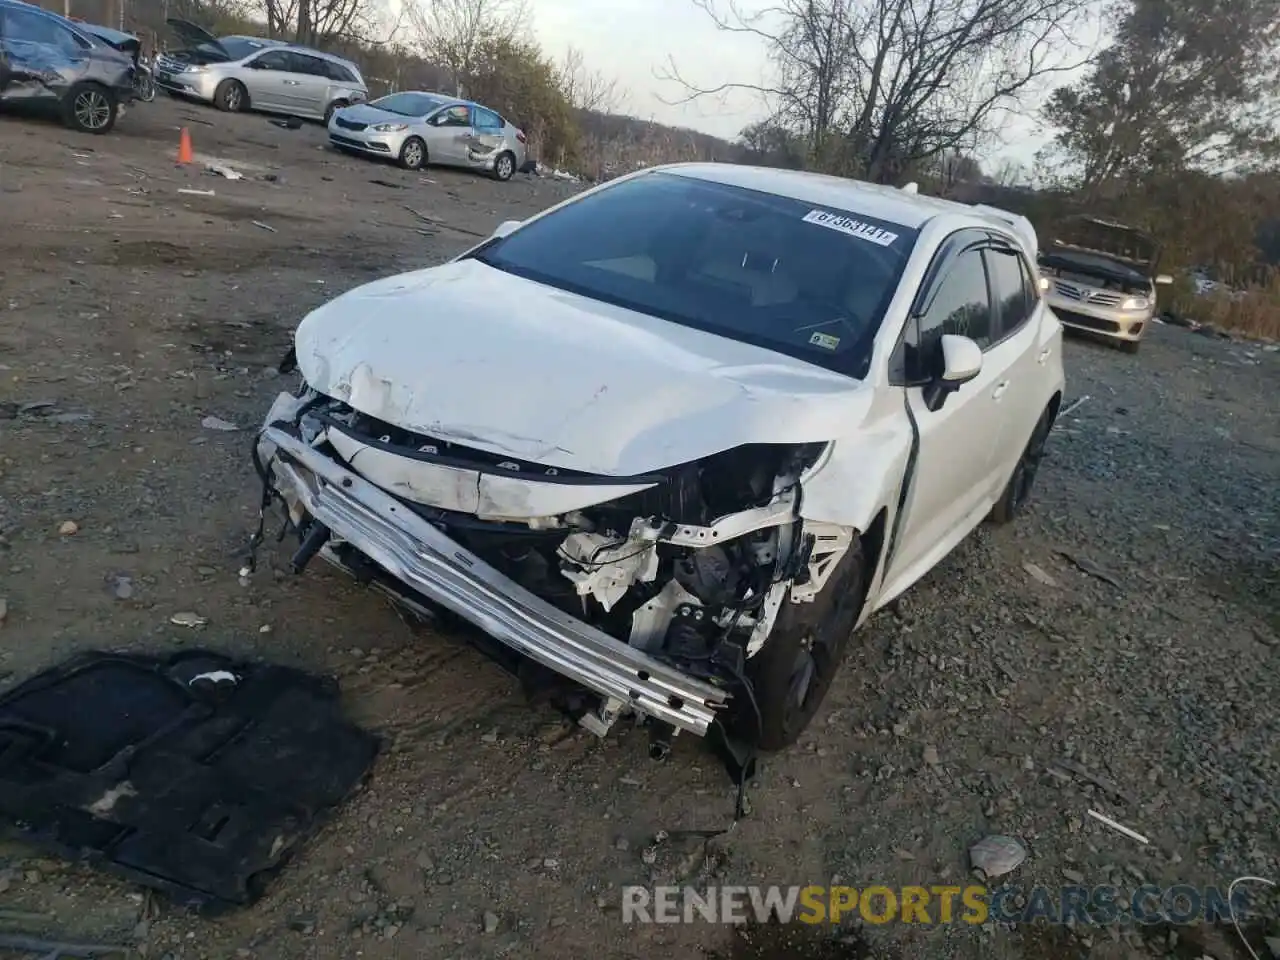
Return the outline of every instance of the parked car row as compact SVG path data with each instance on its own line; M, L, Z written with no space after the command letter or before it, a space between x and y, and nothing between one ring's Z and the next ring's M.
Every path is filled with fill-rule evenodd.
M394 161L408 169L419 169L431 163L484 171L505 182L528 162L526 135L496 111L472 101L429 92L399 92L368 103L369 90L357 64L336 55L279 40L239 35L217 37L192 22L171 17L167 22L183 43L182 49L158 57L153 70L142 62L139 38L123 32L75 21L19 0L0 0L0 102L28 101L56 107L70 126L88 133L107 133L130 102L149 99L155 88L231 112L251 110L281 114L324 122L335 149Z
M282 41L238 35L216 37L190 21L172 19L168 22L187 47L159 59L155 76L158 87L175 96L202 101L228 112L254 110L322 121L327 125L331 144L342 151L393 160L408 169L420 169L430 163L487 171L500 180L508 180L527 162L526 135L493 110L470 101L427 92L397 92L368 104L368 87L357 64L335 55Z

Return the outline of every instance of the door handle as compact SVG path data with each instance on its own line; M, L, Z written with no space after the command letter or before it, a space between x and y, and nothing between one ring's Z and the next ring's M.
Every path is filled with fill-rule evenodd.
M1037 362L1042 365L1046 363L1052 352L1051 348L1046 347L1040 351L1037 360Z
M992 399L999 400L1009 386L1009 381L1004 381L995 386L992 392Z
M301 81L294 80L290 79L284 79L283 83L286 85L300 85Z

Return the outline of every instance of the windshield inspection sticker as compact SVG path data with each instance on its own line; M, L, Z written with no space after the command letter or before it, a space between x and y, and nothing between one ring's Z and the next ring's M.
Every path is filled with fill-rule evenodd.
M837 349L840 342L840 337L824 333L816 332L811 335L809 342L810 345L821 347L828 350L833 350Z
M816 224L886 247L891 246L898 238L898 234L883 229L848 216L815 209L811 211L802 218L804 222Z

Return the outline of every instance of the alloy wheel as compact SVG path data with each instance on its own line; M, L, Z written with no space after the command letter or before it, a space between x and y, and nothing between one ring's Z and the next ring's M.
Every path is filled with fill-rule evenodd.
M101 130L110 122L111 108L106 96L100 91L95 89L87 89L78 94L75 100L73 109L78 122L86 130Z

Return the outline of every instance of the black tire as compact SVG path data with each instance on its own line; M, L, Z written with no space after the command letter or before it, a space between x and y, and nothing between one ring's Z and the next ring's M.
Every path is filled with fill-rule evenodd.
M1036 474L1043 459L1047 439L1053 422L1051 409L1047 408L1037 422L1011 477L1001 497L991 510L990 519L997 524L1010 523L1022 511L1030 497Z
M746 663L759 713L758 748L767 751L778 751L793 745L815 716L845 656L849 639L859 618L866 592L865 562L860 542L856 538L819 595L810 603L796 603L786 600L762 649ZM744 735L752 737L757 720L749 703L743 703L736 719Z
M421 170L427 163L427 148L425 142L417 136L411 136L403 142L398 159L401 166L409 170Z
M242 112L248 108L249 98L246 88L239 81L232 79L228 79L219 84L215 91L213 104L220 110L227 112Z
M514 155L508 151L500 154L495 158L494 165L493 175L496 180L503 182L509 181L516 171L516 164Z
M324 114L324 124L328 126L334 113L339 109L345 108L350 105L348 101L344 100L336 100L328 105Z
M1140 340L1127 340L1125 341L1118 341L1120 349L1124 352L1130 354L1136 354L1139 350L1141 342Z
M119 111L118 102L113 92L104 86L90 82L76 83L67 94L63 102L64 119L68 126L80 132L97 135L107 134L114 127Z

